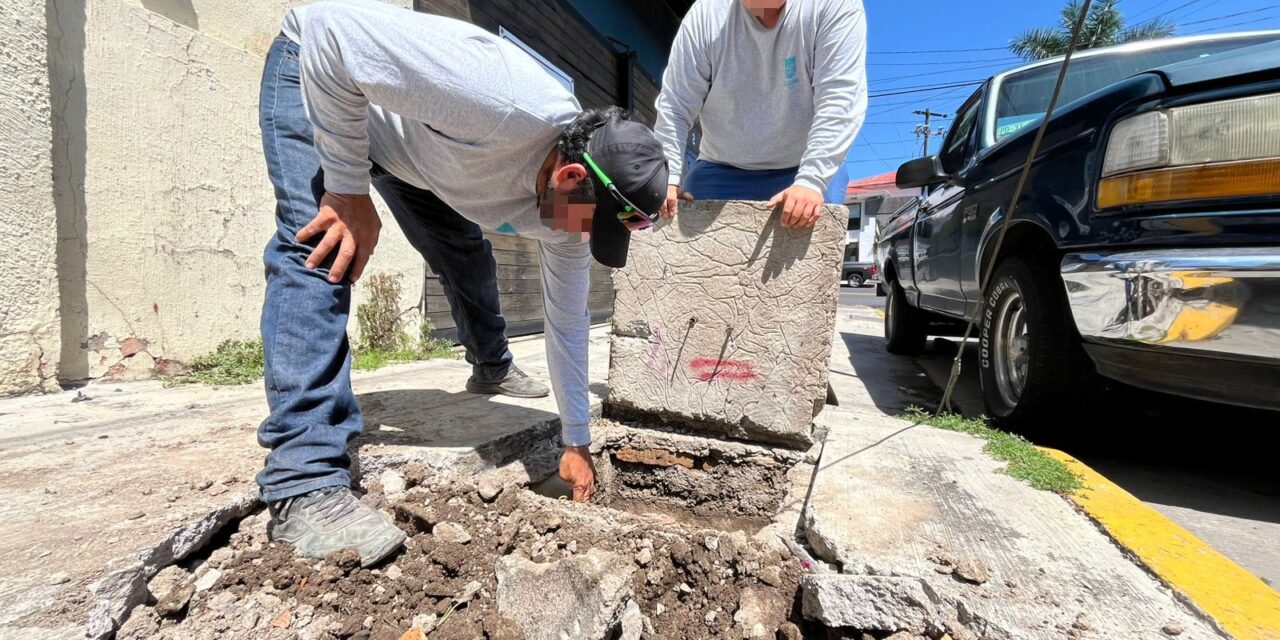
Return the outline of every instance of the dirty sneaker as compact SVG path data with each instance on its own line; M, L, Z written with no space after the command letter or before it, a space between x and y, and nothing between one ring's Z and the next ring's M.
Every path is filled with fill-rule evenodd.
M320 559L343 549L352 548L359 553L362 566L368 567L383 559L402 545L406 538L405 534L374 509L364 504L347 487L329 487L270 504L272 520L269 531L271 540L290 543L306 557Z
M466 388L468 392L479 394L499 394L513 397L526 398L533 398L546 397L549 393L548 387L531 378L517 367L512 365L504 378L498 380L485 382L477 380L474 375L468 380Z

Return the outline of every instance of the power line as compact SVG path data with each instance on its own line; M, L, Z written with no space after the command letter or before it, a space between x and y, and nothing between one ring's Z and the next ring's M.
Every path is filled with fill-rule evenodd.
M1245 21L1225 25L1221 25L1197 31L1190 32L1183 35L1196 35L1219 32L1224 29L1229 29L1235 27L1255 24L1275 19L1275 17L1268 17ZM1280 28L1280 25L1275 26Z
M1005 51L1008 47L991 47L987 48L959 49L914 50L916 51L879 51L869 52L869 55L911 55L920 54L943 53L973 52L990 51Z
M924 85L916 87L904 87L899 90L877 93L872 93L868 95L869 99L873 99L890 96L920 93L978 85L986 81L986 78L968 81L937 85Z
M965 64L975 62L1004 62L1019 61L1023 59L1016 57L1003 57L978 60L956 60L943 62L943 61L908 62L898 63L867 63L867 66L914 66L953 65Z
M869 112L867 116L872 117L898 110L900 107L908 105L917 106L921 105L921 99L917 98L912 100L886 103L876 103L877 110L873 112ZM944 99L948 99L956 94L964 91L967 87L958 87L930 97L928 100L936 103Z
M941 73L948 73L973 70L984 69L996 67L1004 67L1011 66L1007 63L1002 63L979 65L974 66L915 74L875 79L875 82L889 82L897 80L931 76L935 76Z
M1179 5L1173 9L1157 15L1141 23L1136 26L1148 25L1154 23L1162 18L1167 17L1176 12L1182 9L1198 3L1205 0L1189 0L1186 2Z
M1160 0L1160 1L1144 10L1137 13L1130 17L1131 20L1135 20L1140 17L1149 13L1165 5L1169 4L1172 0Z
M1189 22L1181 23L1177 26L1182 27L1217 21L1246 15L1259 13L1273 9L1280 8L1280 4L1275 4L1257 9L1246 11L1205 19Z

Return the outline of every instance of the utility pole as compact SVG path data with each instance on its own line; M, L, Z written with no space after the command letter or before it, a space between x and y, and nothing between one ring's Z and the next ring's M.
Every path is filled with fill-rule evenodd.
M929 109L912 111L914 114L921 115L925 118L924 124L915 126L914 133L919 137L923 137L924 141L923 146L925 156L929 156L929 140L931 136L941 136L945 133L945 129L940 127L935 130L931 128L932 118L936 117L944 119L950 115L934 112Z

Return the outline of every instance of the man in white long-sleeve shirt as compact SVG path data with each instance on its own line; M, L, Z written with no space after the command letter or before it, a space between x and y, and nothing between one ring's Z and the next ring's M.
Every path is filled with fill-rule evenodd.
M259 442L271 450L258 480L272 516L271 535L312 558L354 547L368 566L401 546L405 534L352 495L347 443L364 425L349 377L350 360L346 332L352 286L375 248L381 225L369 196L370 185L379 189L406 236L444 280L464 344L470 333L501 331L494 261L481 230L495 230L538 239L549 369L562 423L561 476L573 487L575 500L587 500L594 488L594 473L586 446L590 443L587 375L589 263L592 257L613 268L625 264L630 232L651 225L664 199L667 171L661 146L650 130L616 109L583 112L574 97L519 48L471 24L396 8L373 0L311 4L288 12L268 55L260 93L260 116L267 167L277 197L276 230L265 251L267 286L261 326L265 352L265 378L270 414L259 429Z
M865 74L865 14L860 0L697 0L685 17L675 41L657 104L658 118L655 130L665 147L670 174L663 216L670 217L676 214L679 198L768 200L771 206L781 206L783 226L813 226L823 202L843 203L847 180L840 169L864 118L867 101ZM690 127L700 118L702 130L699 159L686 169L683 156Z

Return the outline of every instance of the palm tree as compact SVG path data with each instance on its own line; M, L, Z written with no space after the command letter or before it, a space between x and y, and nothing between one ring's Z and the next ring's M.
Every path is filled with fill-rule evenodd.
M1136 41L1169 37L1174 34L1176 26L1160 17L1149 20L1128 28L1118 6L1119 0L1097 0L1091 6L1082 29L1078 49L1082 50ZM1082 6L1081 0L1070 0L1061 12L1060 24L1055 28L1040 28L1028 30L1016 38L1009 46L1010 52L1029 60L1038 60L1065 54L1070 44L1072 31L1079 18Z

